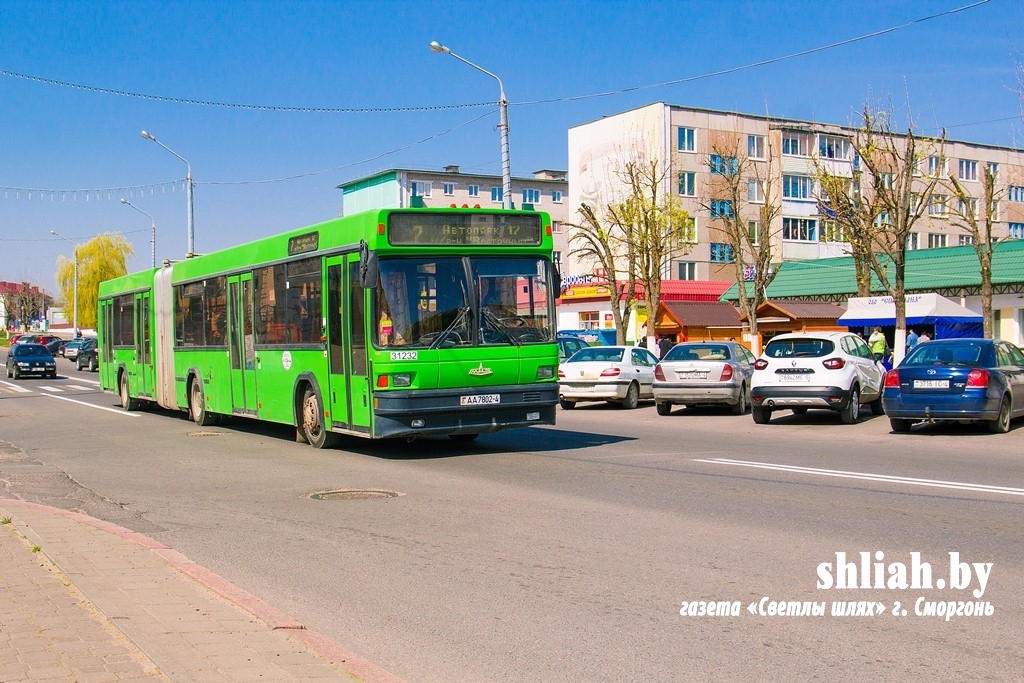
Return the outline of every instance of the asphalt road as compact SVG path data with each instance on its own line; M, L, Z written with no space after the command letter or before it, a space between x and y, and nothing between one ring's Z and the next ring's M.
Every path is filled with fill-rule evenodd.
M293 431L244 421L203 429L168 411L121 413L115 396L99 393L95 374L79 373L60 359L61 380L0 381L0 493L92 514L150 535L411 682L774 680L1009 680L1021 677L1020 644L1024 639L1024 549L1020 543L1024 506L1024 423L1002 436L969 426L922 426L907 435L891 434L884 416L847 426L828 413L775 417L769 426L719 410L687 410L660 417L649 403L631 412L596 404L558 413L559 425L484 436L471 445L441 439L400 442L348 441L340 450L318 451L294 441ZM728 602L729 615L682 616L681 608L700 611L702 602ZM311 497L337 490L389 491L399 495L369 498ZM804 605L822 606L823 614L788 615ZM926 585L899 587L902 568L910 585L915 577ZM947 602L962 611L946 621ZM936 615L918 615L930 603Z

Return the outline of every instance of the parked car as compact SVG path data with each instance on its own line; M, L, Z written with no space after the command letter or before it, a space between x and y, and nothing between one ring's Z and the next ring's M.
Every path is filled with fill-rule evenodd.
M731 406L733 414L742 415L747 409L755 359L752 353L741 343L731 341L727 342L683 342L672 347L659 362L654 371L653 393L659 415L669 415L673 405L683 405L722 404Z
M773 411L790 408L795 414L803 414L809 409L828 409L839 413L843 422L849 425L858 421L862 404L869 404L874 414L883 414L882 389L886 371L881 362L875 360L865 341L857 334L845 332L779 334L770 340L755 364L751 382L752 417L757 424L767 424Z
M55 338L44 344L54 357L63 354L63 348L66 343L66 341L60 338Z
M893 432L908 432L914 423L921 421L955 420L960 421L984 421L992 433L1006 433L1009 429L1011 420L1024 414L1024 355L1018 347L999 340L987 339L946 339L921 343L916 346L896 368L887 373L884 385L883 402Z
M76 357L76 361L77 370L81 371L85 368L92 372L98 371L99 367L98 358L98 347L95 343L90 345L84 345L79 350Z
M589 346L586 341L575 336L558 334L557 341L559 348L559 361L563 362L570 357L576 352Z
M7 377L17 379L25 376L34 375L45 377L56 378L56 363L52 355L43 344L32 343L20 343L9 347L6 363Z
M70 360L75 360L80 350L90 344L95 346L96 342L96 338L83 338L71 339L64 347L64 357Z
M654 368L659 359L643 347L619 346L600 346L581 349L559 366L559 403L563 409L572 409L579 401L605 401L618 404L627 409L635 408L639 400L653 398Z

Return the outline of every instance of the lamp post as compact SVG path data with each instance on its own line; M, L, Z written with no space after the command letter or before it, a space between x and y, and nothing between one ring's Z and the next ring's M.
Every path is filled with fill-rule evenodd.
M77 338L79 333L78 322L78 280L79 282L78 269L79 264L77 254L78 244L51 229L51 234L73 245L74 263L73 310L73 325L75 336Z
M498 76L453 52L446 46L440 44L436 41L431 41L430 48L433 52L447 54L495 79L498 83L500 92L499 106L500 110L499 126L502 162L503 208L512 209L511 184L507 111L507 101L501 80Z
M128 200L121 198L121 203L145 215L151 219L151 250L152 266L156 267L156 233L155 220L152 215L129 202Z
M166 146L151 134L144 130L140 134L145 139L153 141L186 164L187 170L186 184L187 202L187 249L186 258L190 258L194 256L195 252L194 247L194 223L193 200L193 183L190 164L186 159Z

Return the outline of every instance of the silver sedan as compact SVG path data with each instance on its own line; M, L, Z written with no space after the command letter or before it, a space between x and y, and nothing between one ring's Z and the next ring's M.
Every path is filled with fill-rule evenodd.
M639 400L652 398L653 370L658 361L657 357L645 348L626 346L600 346L584 348L578 351L559 366L559 401L562 409L573 409L578 401L603 401L620 404L624 408L631 409L636 407Z
M673 405L725 404L731 406L733 414L744 414L749 404L750 380L756 359L742 343L730 342L683 342L670 349L655 369L653 389L658 415L669 415Z

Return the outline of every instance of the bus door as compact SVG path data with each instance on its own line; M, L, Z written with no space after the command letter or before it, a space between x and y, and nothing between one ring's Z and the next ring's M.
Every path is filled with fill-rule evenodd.
M145 291L135 294L134 316L135 334L134 333L136 367L134 393L140 396L152 396L154 389L154 372L152 346L151 311L151 291Z
M228 291L228 306L229 348L232 398L232 412L236 414L257 415L257 403L255 370L256 364L252 294L252 273L227 277Z
M326 259L327 289L327 346L329 362L329 387L320 387L325 393L324 399L329 408L332 427L370 434L370 390L367 372L367 339L364 316L365 310L364 289L358 285L358 254L351 254Z

